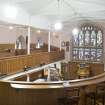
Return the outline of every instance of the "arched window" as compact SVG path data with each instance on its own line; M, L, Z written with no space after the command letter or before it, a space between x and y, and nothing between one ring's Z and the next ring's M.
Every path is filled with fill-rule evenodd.
M100 28L99 30L97 27L91 26L84 26L82 27L81 27L78 34L73 35L72 39L74 40L72 40L73 44L72 55L72 60L75 61L87 61L100 62L102 61L103 49L103 34Z

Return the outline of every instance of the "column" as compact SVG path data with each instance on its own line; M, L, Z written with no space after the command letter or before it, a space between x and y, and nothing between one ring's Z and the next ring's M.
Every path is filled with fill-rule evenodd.
M47 81L50 81L50 68L48 68L48 74Z
M62 48L61 43L61 35L59 35L60 45L60 52Z
M51 32L49 30L48 37L48 52L51 52Z
M28 28L28 37L27 50L27 54L30 55L30 36L31 32L30 34L31 29L30 31L30 25Z
M25 81L30 82L30 75L29 74L25 74L27 75L27 80Z

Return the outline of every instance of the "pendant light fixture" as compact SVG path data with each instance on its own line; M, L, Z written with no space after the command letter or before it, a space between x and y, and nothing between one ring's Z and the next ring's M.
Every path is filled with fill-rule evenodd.
M63 27L63 25L60 19L61 18L60 13L60 0L57 0L58 4L58 13L59 19L54 25L54 29L57 30L61 30Z
M72 31L73 36L74 35L78 35L79 31L77 28L74 28Z
M16 18L17 14L18 11L16 6L12 5L8 5L10 4L4 6L4 13L5 17L12 19Z
M57 22L57 24L56 22L54 26L55 30L61 30L63 26L61 22Z

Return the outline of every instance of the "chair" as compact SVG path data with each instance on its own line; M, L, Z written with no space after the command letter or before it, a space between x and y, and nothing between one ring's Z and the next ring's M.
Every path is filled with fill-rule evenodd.
M99 83L101 84L97 84L96 87L95 91L86 93L86 104L84 105L87 105L87 99L89 98L91 101L91 105L99 105L100 102L102 104L100 105L105 105L105 101L104 103L105 97L105 83Z
M79 88L67 88L66 90L65 88L64 97L58 99L58 104L61 105L78 105L79 99Z
M105 101L104 103L105 97L105 83L100 83L102 84L98 84L96 88L96 97L95 95L96 100L96 104L100 105L98 104L101 103L103 104L101 105L105 105Z

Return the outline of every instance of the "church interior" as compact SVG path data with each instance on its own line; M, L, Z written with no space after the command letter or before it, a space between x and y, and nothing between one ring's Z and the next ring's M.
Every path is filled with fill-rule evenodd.
M41 0L0 0L0 105L105 105L105 50L105 1L103 0Z

